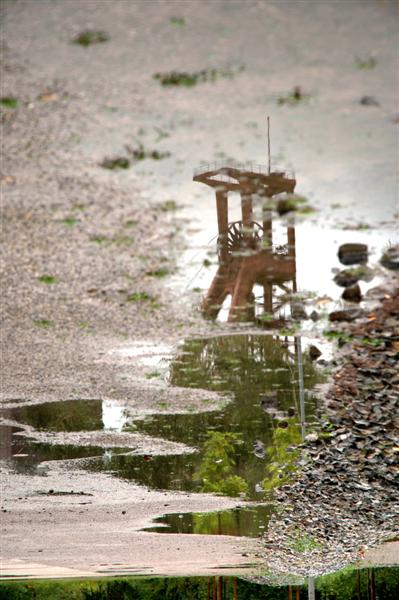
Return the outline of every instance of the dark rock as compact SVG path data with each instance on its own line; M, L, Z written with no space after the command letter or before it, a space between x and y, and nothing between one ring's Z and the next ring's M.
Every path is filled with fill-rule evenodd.
M356 243L348 243L340 245L338 252L338 257L341 263L345 265L350 265L360 263L367 263L368 257L368 248L366 244Z
M312 361L316 360L320 357L322 353L321 352L315 345L311 345L309 348L309 355Z
M376 107L380 106L379 102L372 96L363 96L360 100L360 104L364 106L376 106Z
M333 311L329 316L329 320L333 322L336 321L353 321L359 317L363 316L363 311L356 309L346 309L344 310Z
M350 270L344 270L337 273L334 278L334 282L341 287L349 287L354 285L359 281L359 277Z
M383 254L380 260L381 264L386 268L393 270L399 270L399 244L394 246L389 247Z
M310 315L310 317L312 320L312 321L316 322L320 317L319 313L315 310L313 310Z
M342 294L342 298L345 300L352 302L360 302L362 298L360 287L358 283L354 284L354 285L346 287Z
M361 265L355 268L349 269L345 269L336 273L334 277L334 282L338 285L342 287L347 287L352 286L360 280L368 282L372 280L374 276L373 270L366 266Z
M291 306L291 314L293 319L295 320L299 320L308 319L307 314L302 304L301 304L297 302L293 302Z

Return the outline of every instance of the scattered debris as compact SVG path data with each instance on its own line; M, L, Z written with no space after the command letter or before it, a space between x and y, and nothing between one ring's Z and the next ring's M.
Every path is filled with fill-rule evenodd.
M293 106L297 105L301 103L307 103L311 100L311 95L303 92L301 86L295 86L293 91L284 96L279 96L277 103L280 105L286 105Z
M114 157L112 158L104 158L102 162L101 161L100 166L106 169L112 170L123 169L128 169L130 166L130 161L128 158L124 157Z
M164 86L177 86L190 87L194 86L198 83L213 82L223 78L232 79L246 68L242 65L236 69L228 69L220 70L215 68L207 69L192 73L186 72L173 71L164 73L157 73L152 76Z
M170 23L176 25L181 26L185 25L185 19L181 17L171 17L170 19Z
M375 68L377 63L375 56L371 56L367 58L362 58L356 57L355 60L356 67L361 70L370 70Z
M364 315L363 311L359 309L354 309L346 309L334 311L329 314L329 319L331 322L340 321L353 321L358 318Z
M125 148L130 157L136 162L146 159L159 160L166 158L170 156L170 152L164 151L166 152L161 152L157 150L151 150L153 151L146 150L142 144L138 144L140 145L136 148L132 148L130 145L126 145Z

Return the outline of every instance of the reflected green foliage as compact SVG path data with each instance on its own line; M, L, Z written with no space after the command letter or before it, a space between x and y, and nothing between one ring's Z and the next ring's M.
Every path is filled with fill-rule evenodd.
M19 422L26 423L38 430L63 431L91 431L103 429L102 414L102 404L101 400L73 400L61 402L51 402L15 408L10 411L14 420Z
M297 360L293 344L286 339L267 335L234 335L186 341L170 367L169 378L173 386L205 389L229 393L230 399L221 410L189 414L157 415L134 421L138 431L187 444L198 449L198 453L189 455L156 457L146 463L138 456L113 457L111 467L124 476L159 489L203 490L236 495L245 492L248 498L261 499L266 475L272 478L272 485L265 488L269 491L276 483L279 469L288 469L295 456L285 452L286 447L300 440ZM309 390L323 378L308 358L304 356L305 401L307 420L312 421L315 405ZM283 413L289 409L295 414L288 419L288 431L277 427L277 421L268 409ZM265 457L254 455L254 443L261 441L265 449ZM104 467L98 462L91 466L97 470Z
M259 537L266 529L273 509L271 505L265 504L259 505L243 506L232 509L207 513L185 513L181 514L173 513L165 515L154 520L155 525L146 529L148 531L163 533L184 533L214 535L225 535L236 536Z
M208 600L214 596L212 590L221 589L224 598L233 598L234 577L192 577L160 578L134 577L92 581L88 580L81 581L73 580L51 581L0 581L0 600L182 600ZM315 580L316 596L317 600L372 600L369 591L370 581L375 585L375 597L384 600L397 600L397 592L399 588L399 568L362 569L364 570L347 569ZM307 586L292 585L291 590L277 579L275 585L262 585L236 578L237 600L285 600L289 597L296 597L297 590L300 600L307 600L308 596ZM272 572L269 578L273 580Z
M202 458L198 471L193 477L202 479L201 491L205 492L209 492L232 496L237 496L241 493L247 492L248 486L244 479L234 474L233 470L236 464L236 445L241 442L239 434L210 431L203 447Z
M103 581L69 581L49 582L37 581L26 583L17 582L0 584L0 600L127 600L209 600L213 595L213 590L221 589L224 598L233 598L233 577L183 577L179 578L143 578L115 579ZM259 585L245 581L237 580L237 600L287 600L287 589Z
M133 430L169 440L180 442L198 450L194 453L156 456L143 456L117 450L80 449L71 447L42 445L40 452L34 450L32 459L19 459L19 464L37 465L39 456L65 458L80 456L93 456L84 463L86 468L95 472L109 472L152 488L210 492L235 496L243 494L247 498L260 500L292 474L296 454L287 448L300 442L298 383L298 367L294 342L286 338L268 335L237 335L192 339L184 343L169 369L169 380L173 386L199 388L226 393L226 402L220 402L219 409L205 412L189 412L189 406L182 414L160 414L139 418L129 425ZM61 431L90 431L103 429L101 400L75 400L22 407L13 410L12 415L17 421L27 423L40 430ZM307 422L314 420L315 402L310 391L314 384L323 380L324 376L317 371L308 357L304 356L305 409ZM128 297L128 301L152 308L156 301L145 292L133 292ZM160 371L149 371L148 378L159 376ZM167 408L160 399L159 409Z
M306 531L298 528L294 530L291 536L291 540L289 545L291 549L298 553L302 553L309 552L313 550L319 549L323 546L316 539L306 533Z
M294 417L286 420L287 428L276 428L273 433L273 442L267 450L267 455L269 460L266 468L267 476L263 481L263 488L268 492L289 482L297 469L295 464L300 454L300 450L291 448L301 443L301 436L297 421Z
M376 598L386 600L397 600L399 587L399 568L385 568L365 569L357 570L351 567L348 567L340 571L321 577L316 580L316 589L320 600L370 600L370 586L375 586Z

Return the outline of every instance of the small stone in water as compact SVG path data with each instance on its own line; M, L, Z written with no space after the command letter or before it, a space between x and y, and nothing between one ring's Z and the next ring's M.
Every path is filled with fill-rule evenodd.
M358 263L366 263L368 259L368 248L366 244L356 243L348 243L340 245L338 252L338 257L341 263L345 265L352 265Z
M362 298L360 287L358 283L354 284L345 288L342 294L342 298L345 300L352 302L360 302Z
M322 353L315 345L311 345L309 348L309 355L312 361L316 360L320 357Z

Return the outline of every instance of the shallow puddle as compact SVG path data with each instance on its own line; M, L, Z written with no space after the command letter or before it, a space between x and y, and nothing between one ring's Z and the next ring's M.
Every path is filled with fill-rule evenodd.
M199 513L167 514L154 520L154 526L148 527L143 531L162 533L199 534L208 535L222 535L235 536L258 537L262 535L267 527L270 516L273 510L272 506L265 504L246 507L239 507L228 510L205 513Z
M61 402L48 402L39 404L23 406L2 411L3 415L16 421L27 424L39 431L63 431L67 432L78 431L90 431L101 430L104 426L102 418L102 400L69 400Z
M87 467L96 471L109 471L152 488L210 492L261 500L277 485L288 481L295 469L296 452L293 447L316 426L317 400L312 394L312 387L324 379L322 372L316 367L307 354L302 354L300 338L244 334L189 340L185 342L170 366L169 379L174 386L199 388L229 393L230 399L222 410L197 413L155 415L136 420L129 426L129 430L138 431L166 439L185 443L198 449L196 454L159 456L111 455L105 460L99 458L87 462Z
M48 443L41 443L19 434L24 429L5 425L0 425L0 459L15 471L24 474L34 474L45 475L48 468L40 464L47 461L79 459L101 455L107 452L104 448L91 446L59 445L55 445ZM122 451L113 447L112 452Z
M288 481L294 471L297 454L293 447L316 425L317 401L312 392L313 386L325 378L304 350L300 337L237 334L207 338L191 339L183 343L169 367L169 381L173 386L205 389L227 394L224 409L199 413L163 414L130 420L124 427L124 431L136 431L193 446L197 453L160 456L131 454L128 450L46 444L34 442L17 435L17 431L7 427L8 457L19 471L34 469L41 461L80 458L86 459L83 463L88 470L106 472L157 489L209 492L260 500L267 497L274 487ZM110 407L100 400L76 400L11 408L3 412L3 416L28 425L39 431L76 432L103 430L110 427ZM124 416L118 423L116 432L128 417Z

